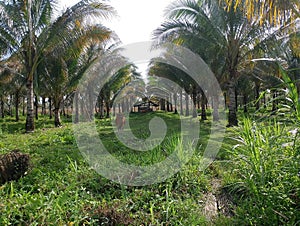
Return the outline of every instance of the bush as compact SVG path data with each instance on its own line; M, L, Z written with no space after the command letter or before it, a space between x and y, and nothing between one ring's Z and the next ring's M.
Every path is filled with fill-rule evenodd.
M300 208L299 196L300 192L299 163L300 156L299 153L300 143L298 138L300 130L289 130L286 126L276 121L258 124L246 118L243 121L243 125L236 133L238 144L232 149L228 151L233 158L234 170L230 173L238 179L233 179L228 186L229 190L234 194L238 201L239 207L236 212L236 217L238 221L251 225L270 225L270 222L275 225L280 225L284 224L293 225L300 222L300 218L299 214Z

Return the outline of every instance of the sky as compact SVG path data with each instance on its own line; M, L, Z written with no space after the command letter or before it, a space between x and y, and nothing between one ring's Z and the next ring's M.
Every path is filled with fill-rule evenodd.
M108 27L116 32L119 37L124 45L131 44L136 42L147 41L151 41L151 35L152 31L158 27L162 23L164 19L164 10L173 0L111 0L107 3L114 7L118 14L118 18L114 18L110 23L103 23ZM62 7L67 8L65 7L69 6L76 4L79 0L60 0Z
M151 41L152 37L152 32L162 24L164 17L165 9L173 0L111 0L106 3L110 5L117 11L118 16L110 21L105 21L103 24L115 32L121 40L122 44L121 46L127 46L136 43L140 42ZM140 72L147 83L147 73L148 61L144 62L139 62L133 61L138 68L138 72ZM62 9L64 9L79 2L79 0L59 0ZM149 55L149 50L148 53L144 52Z

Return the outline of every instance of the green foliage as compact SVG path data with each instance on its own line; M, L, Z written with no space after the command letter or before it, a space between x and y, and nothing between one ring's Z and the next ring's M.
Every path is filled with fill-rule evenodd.
M7 183L0 187L0 225L97 225L101 224L109 225L113 222L117 225L140 225L144 224L165 225L200 225L208 223L205 216L201 215L203 208L201 200L204 199L203 194L209 190L209 177L198 169L198 163L202 157L197 156L184 167L184 169L163 183L140 187L134 187L119 185L104 178L91 169L79 152L71 129L71 125L66 122L64 128L55 128L49 120L43 119L50 128L43 128L45 123L39 123L35 133L27 134L17 128L22 125L22 121L18 124L5 119L5 123L9 129L2 129L0 145L0 153L5 153L12 149L18 148L23 151L30 154L32 160L31 169L26 176L17 181ZM168 125L172 125L169 132L170 136L165 145L166 153L171 153L172 146L177 144L178 140L171 136L177 129L177 117L173 114L166 114L165 117ZM111 131L111 123L105 119L97 122L102 139L111 147L111 140L115 139ZM135 158L136 163L142 164L157 160L165 155L157 149L155 153L149 154L142 159ZM121 148L125 153L122 154L117 149L111 150L113 154L118 155L125 161L132 161L129 151ZM132 124L133 132L138 133L139 124ZM146 124L153 116L151 113L145 117ZM138 116L131 116L137 120Z
M204 171L199 171L199 163L202 159L201 153L204 149L209 138L210 122L201 122L199 146L191 160L176 174L162 183L141 187L135 187L120 185L109 180L97 174L86 162L79 151L70 124L66 121L64 128L54 128L50 120L43 119L38 125L36 132L32 134L26 134L23 130L17 129L23 126L23 121L17 123L8 118L4 120L0 119L2 130L0 144L0 153L4 153L17 148L31 155L31 169L26 176L17 181L7 183L0 187L0 225L107 225L111 224L120 225L229 225L239 224L244 225L262 225L279 224L292 225L298 222L300 188L299 171L299 152L300 148L299 133L295 124L273 120L262 122L255 122L248 119L242 120L242 127L228 130L222 148L229 149L227 153L221 150L217 161ZM177 115L158 113L143 114L144 121L139 121L138 113L131 115L132 121L132 132L140 138L145 138L150 135L148 130L141 133L140 126L146 127L150 120L156 115L162 116L168 126L167 139L164 144L166 153L157 148L139 158L137 154L119 144L112 130L111 122L108 118L96 122L99 133L103 142L112 154L126 162L145 165L164 159L166 154L170 154L178 143L178 138L176 134L180 129ZM207 194L218 192L212 183L214 179L221 180L225 196L231 197L233 211L235 215L229 217L221 214L210 221L206 218L204 209ZM227 138L232 135L234 139Z
M282 67L279 67L284 84L285 87L286 85L286 100L288 105L287 105L291 110L292 115L299 121L300 121L300 99L298 90L296 85L294 81L292 81L292 80L287 73Z
M257 123L247 118L243 119L243 126L237 130L235 138L238 142L236 146L228 151L232 158L232 164L231 179L227 189L234 194L237 199L238 207L236 211L236 220L240 223L251 225L270 225L270 223L278 225L286 224L292 225L299 221L299 214L300 206L299 195L300 189L299 166L300 152L299 154L300 143L298 138L299 134L298 128L289 127L275 120L261 123Z

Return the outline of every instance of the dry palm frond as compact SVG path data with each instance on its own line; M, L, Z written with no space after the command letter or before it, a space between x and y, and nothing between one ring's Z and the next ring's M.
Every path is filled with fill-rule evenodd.
M0 184L3 184L9 181L13 180L17 180L26 174L27 171L29 167L29 161L30 159L28 154L26 154L22 153L17 150L14 150L9 153L2 155L0 155Z

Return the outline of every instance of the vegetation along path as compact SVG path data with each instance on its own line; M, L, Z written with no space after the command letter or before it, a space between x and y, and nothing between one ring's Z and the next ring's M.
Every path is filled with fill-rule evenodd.
M144 63L147 53L140 53L144 44L139 43L132 52L139 53L146 70L122 55L124 51L117 33L107 26L118 14L108 0L82 0L67 8L59 9L56 0L0 0L0 225L182 225L186 226L203 225L300 225L300 12L300 0L170 0L161 23L151 33L152 44L151 49L160 54ZM139 15L139 9L132 7L127 13L133 15ZM106 152L95 152L93 147L104 146ZM122 30L129 34L137 35L123 26ZM135 27L128 22L127 27ZM191 137L190 142L183 142ZM133 167L123 170L128 165Z

